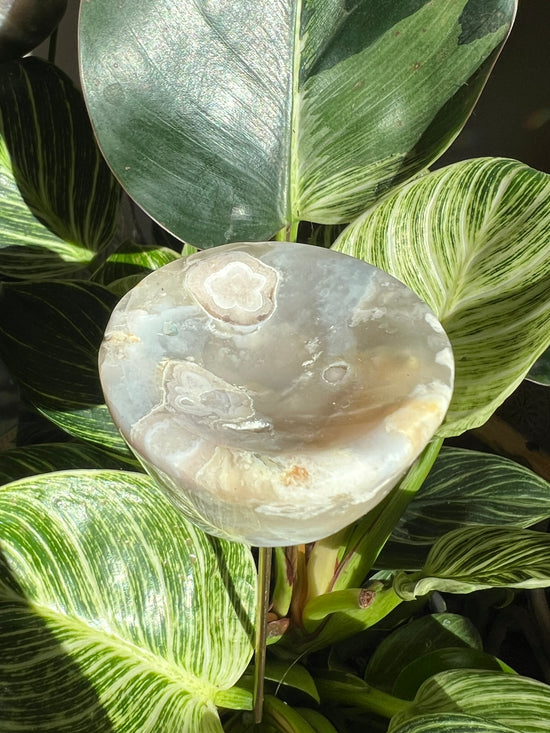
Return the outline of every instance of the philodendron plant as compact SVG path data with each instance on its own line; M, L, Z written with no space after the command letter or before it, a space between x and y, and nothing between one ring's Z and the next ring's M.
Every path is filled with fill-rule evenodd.
M55 65L36 58L13 59L0 64L0 352L21 392L22 417L17 446L0 457L0 730L65 733L192 733L252 730L257 555L248 544L206 534L178 510L128 449L105 404L97 369L99 347L115 305L148 274L203 249L244 241L234 272L248 268L250 252L275 250L274 240L329 246L328 263L340 252L375 266L408 286L446 331L455 358L454 392L445 419L398 485L362 517L322 540L275 549L267 633L266 694L262 721L254 729L268 733L347 733L366 730L400 733L466 733L547 732L550 720L550 687L484 649L480 630L464 611L469 593L489 609L531 592L545 608L544 588L550 585L550 539L542 523L550 517L550 484L530 470L502 457L444 445L443 440L484 424L550 344L550 177L513 160L483 158L427 171L463 127L510 29L516 8L514 0L329 0L217 0L86 0L81 7L80 40L82 95ZM221 391L201 388L202 367L180 357L177 365L160 364L164 376L183 368L200 399L177 393L187 417ZM237 362L222 391L238 418L250 421ZM303 322L315 290L305 272L292 274L304 305L295 320ZM269 295L257 307L261 320L269 316L271 265L263 260L254 276ZM326 300L342 301L350 291L336 266ZM341 360L324 366L325 381L346 379L348 364ZM216 303L220 322L232 319L236 311L234 293ZM204 412L198 429L224 431L223 409L210 426ZM196 263L209 261L205 253L183 262L197 282ZM178 325L169 315L161 323L168 339ZM111 344L131 342L133 335L110 333ZM145 212L136 224L128 194ZM289 484L304 478L297 464L288 473ZM154 421L167 405L152 401ZM281 359L281 400L287 396ZM202 294L196 301L204 310L212 307Z

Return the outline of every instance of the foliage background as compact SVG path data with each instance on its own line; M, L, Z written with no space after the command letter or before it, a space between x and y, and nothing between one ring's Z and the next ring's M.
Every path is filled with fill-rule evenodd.
M481 155L514 157L541 170L550 172L550 85L545 86L550 65L546 50L550 39L550 6L546 0L520 0L518 20L484 92L476 111L455 143L437 165L442 166L454 161ZM528 623L523 623L527 609L517 604L506 606L508 597L505 591L495 591L501 594L503 609L497 617L488 618L488 596L474 593L465 600L457 598L457 607L449 609L476 619L482 632L484 613L486 617L486 648L506 659L521 673L541 678L541 672L532 656L532 648L524 643ZM539 390L535 399L532 385L524 384L499 411L496 420L503 420L517 428L522 443L528 455L522 458L528 463L533 454L550 453L550 428L539 416L550 413L550 400L547 395L548 389ZM60 39L70 46L60 48L58 63L76 77L74 58L76 48L76 33L70 29L75 22L78 5L76 0L69 6L69 12L60 31ZM476 434L454 442L459 445L492 445L496 450L510 453L509 446L498 443L486 428ZM500 600L496 596L491 599L491 608L497 606ZM11 391L8 384L4 392L10 402ZM542 473L550 480L550 473L543 465ZM46 55L43 48L37 55ZM0 418L3 406L0 401Z

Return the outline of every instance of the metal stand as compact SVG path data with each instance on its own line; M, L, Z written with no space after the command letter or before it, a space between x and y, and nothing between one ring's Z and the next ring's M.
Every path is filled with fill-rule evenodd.
M266 648L267 616L269 605L271 570L272 548L260 547L258 559L258 591L256 618L254 685L254 724L261 724L263 713L265 665L266 661Z

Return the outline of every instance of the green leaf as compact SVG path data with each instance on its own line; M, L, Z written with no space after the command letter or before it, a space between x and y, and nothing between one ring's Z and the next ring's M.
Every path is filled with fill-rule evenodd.
M273 730L268 726L274 726L276 733L317 733L315 728L296 710L281 700L271 695L266 695L264 702L264 723L260 730Z
M443 613L423 616L395 630L379 644L370 658L365 674L365 680L383 691L391 692L398 677L402 670L415 660L434 650L451 647L481 650L482 645L479 633L469 620L457 614Z
M314 680L309 671L303 666L299 664L269 660L266 665L265 675L266 679L276 682L281 685L291 687L304 693L318 703L319 697Z
M453 670L434 675L422 685L412 705L396 714L391 721L388 733L403 733L401 726L407 721L428 713L462 713L483 719L489 722L506 726L519 733L547 733L550 716L550 687L530 678L478 670Z
M392 689L392 693L401 698L412 700L423 682L435 674L446 670L465 669L478 669L514 673L510 667L493 656L481 650L468 648L451 648L439 648L412 661L401 670Z
M430 305L448 333L455 354L456 372L454 396L445 422L439 432L441 436L455 435L482 424L517 386L538 357L550 344L550 260L546 251L550 234L550 176L511 160L479 159L454 164L406 185L348 227L335 244L335 249L371 262L404 282Z
M550 484L530 470L508 459L475 451L444 447L439 454L429 475L401 517L376 563L379 568L420 569L424 563L431 547L437 539L449 531L463 527L484 524L521 527L526 528L550 517Z
M206 0L124 0L90 0L82 5L80 36L83 87L100 144L116 175L135 200L160 224L194 246L207 247L231 241L266 240L285 227L290 238L299 219L331 224L351 220L394 185L419 173L447 147L470 113L514 17L516 0L449 0L443 4L422 0L403 0L399 3L347 2L343 0L237 1L220 5Z
M97 146L81 94L59 69L37 58L27 58L20 61L4 63L0 67L0 273L6 276L23 279L52 278L73 275L83 271L95 253L107 244L113 236L116 224L120 188L104 162Z
M323 705L330 709L341 706L351 708L357 711L364 711L388 718L392 718L398 711L409 708L410 703L369 685L357 676L349 673L335 672L325 672L316 675L316 681Z
M105 404L81 408L68 408L60 410L44 407L39 407L39 411L50 421L70 435L76 438L98 444L104 447L129 456L132 455L125 441L122 437Z
M547 386L550 385L550 349L547 349L533 365L528 374L528 379Z
M142 277L170 262L180 258L179 253L165 247L142 245L129 241L120 244L116 251L112 253L95 273L93 277L94 281L107 285L123 278Z
M452 593L467 593L477 590L494 587L533 588L550 586L550 535L545 533L508 527L476 526L453 530L442 537L433 545L422 571L412 574L398 573L394 580L394 589L404 600L411 600L435 590Z
M24 394L33 404L57 409L82 408L104 403L97 368L97 354L109 316L118 299L105 288L93 283L74 281L47 281L28 283L2 283L0 291L0 353L11 373L16 376Z
M297 712L307 721L314 731L316 733L339 733L328 719L319 712L310 708L297 708Z
M146 475L106 471L84 471L49 474L9 484L0 489L0 522L2 529L3 570L0 585L0 688L3 730L51 733L141 733L145 731L222 732L213 699L236 683L246 667L252 652L256 573L249 548L209 537L185 521Z
M302 622L305 630L309 633L313 632L330 616L319 632L311 641L311 648L321 648L371 627L387 615L402 602L401 597L390 587L384 587L383 583L374 580L365 588L351 588L333 591L310 599L306 604L302 613Z
M277 684L273 688L276 694L281 686L300 691L319 704L319 697L314 680L309 671L303 666L295 661L289 662L268 659L266 665L264 679ZM254 681L252 673L246 673L239 683L239 687L243 687L252 690Z
M498 723L491 722L486 719L457 713L438 713L419 716L405 722L392 729L392 733L514 733L514 729L508 727Z
M101 468L134 470L139 467L136 460L88 444L69 443L39 444L10 450L2 452L0 467L0 485L25 477L55 471L86 468L92 469Z

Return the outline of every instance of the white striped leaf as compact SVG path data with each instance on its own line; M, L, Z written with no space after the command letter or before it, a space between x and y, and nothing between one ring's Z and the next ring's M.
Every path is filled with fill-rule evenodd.
M460 527L486 524L527 528L550 516L550 484L532 471L515 462L502 457L469 450L443 447L429 474L400 519L376 563L380 568L418 569L422 567L430 549L436 540L447 532Z
M93 280L105 285L109 285L113 282L123 278L145 276L154 270L179 258L179 254L173 250L166 247L139 244L132 241L124 241L117 248L93 274Z
M518 733L547 733L550 719L550 687L538 681L529 678L480 670L451 670L434 675L421 686L412 705L399 712L391 719L389 733L403 733L401 726L408 720L430 713L462 713L483 719L488 722L505 726Z
M0 72L0 274L21 279L51 278L74 275L83 271L95 254L111 240L116 224L120 188L104 162L95 142L82 97L68 78L59 69L37 58L27 58L22 60L1 64Z
M76 439L98 444L118 453L124 453L128 456L132 455L126 443L114 422L106 405L100 404L87 407L73 407L65 406L61 409L39 406L37 410L55 425Z
M550 344L550 306L548 241L550 236L550 176L511 160L495 159L478 159L458 163L432 173L402 188L348 227L335 243L335 249L371 262L404 282L430 305L448 333L455 355L456 372L454 396L445 422L439 432L441 436L455 435L482 424L517 386L537 359Z
M93 469L100 468L124 470L139 470L139 465L135 459L125 455L107 450L88 444L68 442L64 443L44 443L2 451L0 465L0 485L5 484L29 476L51 472L72 469Z
M230 3L211 0L125 0L89 0L82 4L80 39L83 86L100 145L123 186L153 218L182 239L202 248L230 241L264 240L302 220L330 223L349 222L390 187L417 174L447 147L470 113L515 15L516 0L466 0L381 2L337 0L234 0Z
M49 474L8 484L0 489L1 562L0 599L0 698L2 731L37 733L156 733L162 731L184 733L222 733L215 703L249 705L251 696L227 692L246 669L252 650L256 574L249 548L209 537L183 519L147 475L107 471L78 471Z
M494 587L537 588L550 586L550 534L511 527L489 526L483 525L456 529L442 536L433 546L421 571L410 574L399 572L394 579L394 589L404 600L412 600L435 590L452 593L469 593L476 590Z
M16 375L24 397L60 427L76 437L126 452L126 447L105 406L98 375L97 354L109 316L118 298L106 288L96 283L73 280L5 283L0 291L0 354L12 374Z
M418 716L393 727L391 733L515 733L514 729L508 727L501 724L492 722L482 718L458 713L437 713Z

